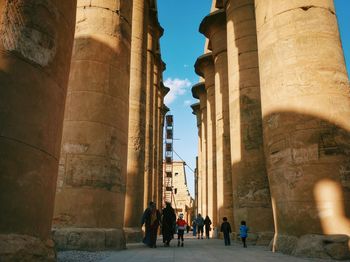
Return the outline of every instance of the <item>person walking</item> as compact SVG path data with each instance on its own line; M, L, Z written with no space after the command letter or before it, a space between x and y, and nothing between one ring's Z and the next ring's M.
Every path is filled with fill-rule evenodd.
M240 232L240 236L242 240L243 246L245 248L247 248L246 241L247 236L248 238L248 231L249 229L246 224L246 221L241 221Z
M205 229L206 233L206 237L207 239L211 238L209 237L209 233L211 229L210 225L212 224L212 223L208 215L207 215L204 221Z
M162 211L162 228L163 240L164 246L170 246L170 242L173 238L175 227L176 221L176 217L174 209L171 207L171 203L167 202L166 205L166 206Z
M196 236L197 230L197 223L195 218L192 222L193 234L193 236Z
M183 218L183 214L181 213L179 216L179 217L176 223L178 227L178 245L177 245L179 248L180 244L180 239L182 243L181 242L181 247L185 246L184 245L184 233L187 223Z
M198 216L196 220L198 229L198 239L201 239L199 238L203 239L203 234L204 220L202 216L200 215L202 214L198 214Z
M221 225L221 231L222 233L223 231L224 239L225 246L231 245L230 237L230 233L232 232L230 224L227 220L227 217L223 217L223 223Z
M156 245L157 233L160 221L160 213L157 209L155 203L151 201L148 208L144 211L142 218L141 225L145 224L145 236L142 242L152 248L156 248Z

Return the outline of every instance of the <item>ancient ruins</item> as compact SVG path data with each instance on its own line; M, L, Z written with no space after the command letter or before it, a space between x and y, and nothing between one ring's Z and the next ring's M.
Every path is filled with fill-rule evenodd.
M56 261L56 250L85 250L124 249L127 242L140 242L142 237L140 218L149 201L155 201L159 209L163 207L163 135L165 116L169 110L164 104L164 97L170 91L163 83L162 73L167 67L162 60L159 41L164 31L158 21L157 0L0 0L0 261ZM198 25L199 31L208 39L205 50L195 63L195 70L201 79L192 89L193 97L199 100L192 108L197 120L199 142L196 180L195 213L209 214L216 229L225 215L236 230L243 219L249 223L253 244L270 246L271 250L299 256L340 259L350 258L350 110L349 81L344 61L333 0L213 0L212 10Z
M217 228L223 216L227 216L237 230L242 220L249 221L253 243L259 245L269 245L272 250L294 255L340 259L349 258L350 240L350 106L349 85L333 0L315 1L310 0L294 1L255 0L213 0L212 10L200 23L199 30L207 39L207 46L203 55L198 58L195 64L196 73L201 77L200 82L192 87L193 97L199 99L199 103L192 105L193 112L197 117L199 139L198 172L198 185L196 197L198 212L212 217Z

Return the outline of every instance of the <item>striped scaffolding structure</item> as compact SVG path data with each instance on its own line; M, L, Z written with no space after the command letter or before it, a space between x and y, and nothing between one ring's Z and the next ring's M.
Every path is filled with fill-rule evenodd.
M166 115L165 134L165 151L164 149L165 155L164 169L163 190L163 204L165 205L166 202L172 203L173 201L172 187L173 165L173 128L174 130L173 121L173 115Z

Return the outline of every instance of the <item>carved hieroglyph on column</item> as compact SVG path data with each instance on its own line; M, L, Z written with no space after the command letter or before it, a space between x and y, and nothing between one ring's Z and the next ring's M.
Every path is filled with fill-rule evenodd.
M192 93L193 97L200 100L200 115L201 123L200 132L201 130L200 139L200 152L199 150L200 160L199 164L200 168L199 179L200 183L199 188L200 193L199 195L200 199L199 200L201 208L201 212L199 212L202 216L206 216L208 213L208 178L207 173L208 169L207 162L207 97L204 82L200 82L192 87Z
M66 106L59 175L56 197L55 213L54 217L55 237L59 249L89 249L93 250L107 248L125 248L125 241L123 231L123 216L124 210L127 142L128 110L128 97L131 30L131 6L129 1L106 1L85 5L87 1L78 1L76 30L68 94ZM74 242L70 243L71 233L78 236Z
M127 169L126 192L125 210L124 225L127 237L138 241L141 236L140 225L140 218L143 212L144 186L144 174L145 140L145 114L147 71L147 32L149 16L149 1L139 0L134 0L132 11L132 31L130 71L129 113L128 140Z
M210 40L210 46L212 50L215 68L215 99L216 129L216 158L217 198L218 217L221 222L222 217L226 216L229 222L233 223L233 214L232 183L231 171L230 138L229 113L228 106L228 87L227 64L226 39L226 15L224 10L218 10L205 17L201 23L199 30Z
M208 193L208 215L211 219L214 227L218 227L222 220L218 220L217 213L217 194L216 171L216 131L215 96L215 73L213 57L211 52L201 56L196 60L195 67L196 73L205 79L205 87L207 95L207 102L206 100L207 108L207 161Z
M350 234L350 223L348 211L350 210L350 109L349 84L345 66L342 47L339 38L338 28L333 1L315 1L309 0L295 1L255 0L259 54L264 141L269 179L275 217L275 229L277 234L276 249L287 252L293 252L284 244L286 239L291 243L297 241L297 237L312 233L323 234Z
M250 226L249 228L252 233L258 233L257 244L268 245L273 236L273 222L270 193L266 170L263 148L263 144L260 89L257 44L255 13L254 0L243 0L239 1L227 0L225 7L227 18L227 42L228 64L229 92L230 126L231 153L232 169L235 228L238 229L242 220L249 221Z
M60 145L62 132L63 118L74 33L76 1L40 1L26 0L10 1L0 0L0 154L0 204L1 208L0 223L0 261L31 261L38 260L52 261L56 258L52 249L53 243L49 246L45 246L44 242L52 238L50 232L53 212ZM16 248L23 248L19 253Z

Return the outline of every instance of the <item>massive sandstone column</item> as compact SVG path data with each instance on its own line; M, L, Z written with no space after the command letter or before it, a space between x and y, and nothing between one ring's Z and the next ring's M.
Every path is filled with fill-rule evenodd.
M233 221L233 210L232 187L232 180L230 154L230 126L229 122L228 97L227 55L226 44L226 16L224 10L218 10L205 17L201 23L199 30L209 39L212 50L215 68L215 93L216 133L216 158L217 198L218 217L220 222L225 215L232 224Z
M259 54L264 140L266 158L275 219L275 228L277 236L275 240L275 249L287 252L293 252L293 244L301 237L296 253L299 247L312 250L308 243L314 244L315 238L307 239L306 234L350 234L349 212L350 208L350 109L349 86L334 8L333 0L314 1L310 0L295 1L255 0ZM328 239L323 242L332 243Z
M199 140L198 145L198 155L196 158L196 168L194 174L195 175L194 180L195 194L194 198L195 202L194 208L195 212L194 213L195 217L200 213L199 206L200 208L199 193L199 184L200 186L199 179L199 160L198 162L200 151L200 127L201 123L200 122L200 103L194 103L196 104L192 104L191 107L193 111L192 112L196 117L196 121L198 132L198 136Z
M141 240L140 221L143 211L144 185L145 127L145 114L147 70L147 32L149 16L149 1L139 0L134 0L132 11L132 30L130 72L129 114L128 139L127 170L124 225L128 240L132 238L137 241Z
M0 104L0 204L1 208L0 223L0 261L8 261L31 261L35 259L39 261L50 261L54 260L53 244L45 246L45 241L51 239L50 233L54 202L63 119L64 107L74 33L76 1L43 1L39 3L35 1L18 1L0 0ZM23 248L20 253L13 247Z
M155 58L158 46L159 38L163 35L163 30L160 25L158 21L157 14L156 10L151 9L149 13L150 18L150 22L148 26L147 61L147 74L146 97L146 114L145 131L146 135L145 140L145 166L144 199L144 208L147 207L149 202L152 201L152 189L151 185L153 184L153 147L154 139L153 135L154 125L154 110L157 110L154 106L154 66Z
M200 140L200 160L199 164L200 168L199 179L200 183L199 188L200 192L199 197L200 197L199 201L201 202L201 210L200 214L205 217L208 213L208 181L207 151L207 96L204 82L200 82L192 87L192 93L193 97L200 100L200 112L201 126L200 131L201 129Z
M125 243L123 228L123 219L124 209L128 120L127 116L128 108L128 99L131 29L131 5L129 1L93 1L86 6L86 1L78 0L76 32L65 114L64 127L61 151L59 176L57 186L54 220L55 232L55 239L59 249L83 249L94 250L106 248L125 248Z
M235 228L238 229L241 220L246 220L250 225L250 232L258 234L257 244L268 244L273 236L273 220L270 193L266 170L263 147L260 88L255 13L254 0L228 0L225 5L227 20L227 43L228 65L229 93L230 125L231 153L233 191L235 222Z
M217 194L216 171L216 124L215 101L215 71L213 57L211 52L206 54L199 57L196 62L195 67L196 73L205 79L205 87L207 95L206 105L207 109L207 161L208 193L208 215L211 219L214 227L219 227L219 223L221 225L222 220L218 220L217 213Z

